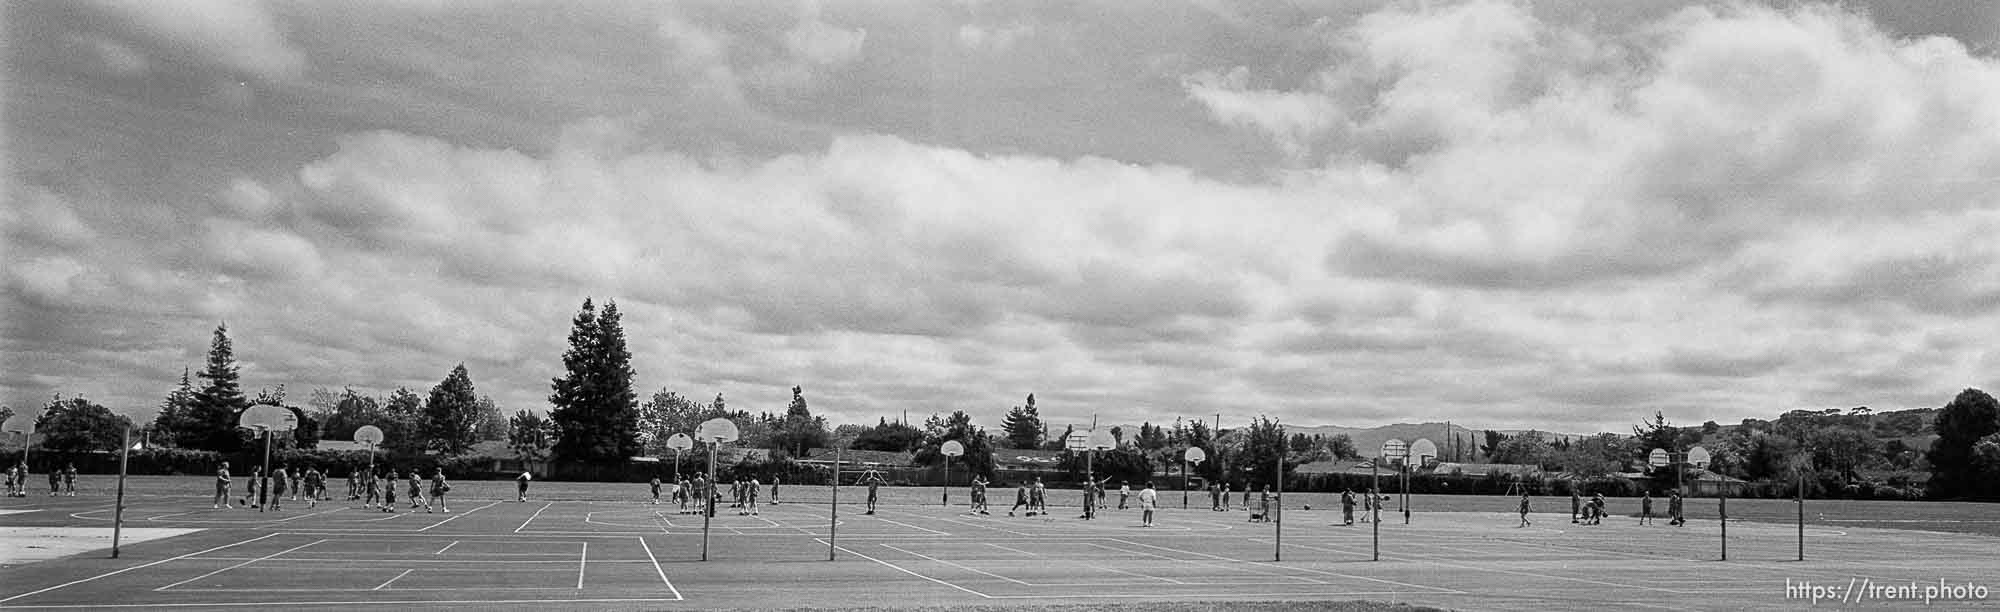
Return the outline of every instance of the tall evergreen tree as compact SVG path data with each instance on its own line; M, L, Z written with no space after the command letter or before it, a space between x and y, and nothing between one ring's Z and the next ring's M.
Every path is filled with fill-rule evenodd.
M236 451L244 447L245 435L237 427L237 416L250 405L240 386L238 368L233 357L233 344L227 333L226 325L220 325L215 330L205 369L198 376L207 382L202 388L195 392L187 414L187 429L179 433L178 441L181 446L227 453Z
M1976 447L1981 439L2000 431L2000 401L1978 389L1968 388L1959 393L1953 400L1935 414L1933 426L1937 437L1932 443L1928 459L1932 466L1932 475L1927 486L1932 497L1947 498L1986 493L1989 488L2000 489L1992 484L1992 478L2000 474L1982 474L1976 458Z
M447 456L464 454L478 438L479 401L465 365L460 362L440 384L432 388L424 408L420 428L426 449Z
M563 356L566 374L552 380L551 419L561 433L553 449L558 458L591 462L619 462L643 452L639 441L638 402L632 383L634 377L620 315L614 302L608 302L600 316L590 299L586 299L573 322L568 349Z
M180 446L183 433L191 428L189 419L195 391L191 383L192 374L191 369L185 368L178 386L164 398L151 427L152 433L160 442Z
M1003 430L1010 446L1017 449L1034 449L1040 447L1044 431L1044 427L1036 407L1034 395L1030 393L1027 397L1025 406L1014 407L1006 416L1003 422Z
M423 398L407 388L398 387L385 402L381 402L381 420L376 424L384 433L383 447L397 452L416 453L424 450L426 445L420 425L423 417Z
M789 452L796 457L804 457L809 450L826 446L827 430L824 418L814 417L809 410L800 386L794 386L792 399L785 415L774 424L771 444L774 448Z

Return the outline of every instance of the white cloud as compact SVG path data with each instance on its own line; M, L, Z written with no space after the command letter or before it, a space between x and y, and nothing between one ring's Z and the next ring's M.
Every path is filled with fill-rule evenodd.
M1017 44L1035 35L1036 29L1032 23L1014 23L996 26L984 25L976 23L966 23L957 30L957 42L964 48L1003 54L1012 51Z
M1204 71L1183 78L1182 84L1189 96L1204 106L1220 122L1259 130L1274 140L1289 159L1302 160L1311 152L1314 140L1344 122L1339 110L1328 96L1314 92L1288 92L1254 89L1247 87L1247 70L1240 66L1225 73Z
M189 54L199 61L231 70L245 76L272 81L294 80L302 76L308 65L306 55L289 41L279 22L260 0L191 0L171 2L153 2L130 0L94 0L87 5L121 21L132 36L146 40L172 52Z
M796 58L817 66L841 67L851 63L861 57L867 37L866 29L859 28L841 28L818 18L816 14L806 16L784 34L785 48Z

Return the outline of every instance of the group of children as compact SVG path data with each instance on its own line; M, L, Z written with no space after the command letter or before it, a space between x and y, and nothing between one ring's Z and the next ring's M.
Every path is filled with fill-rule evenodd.
M1571 491L1572 523L1586 525L1598 525L1606 514L1606 501L1602 492L1595 493L1586 503L1577 491ZM1680 526L1685 525L1684 508L1684 501L1678 491L1671 491L1668 502L1669 525ZM1640 501L1641 507L1639 521L1640 525L1652 524L1654 520L1654 500L1649 492L1644 492Z
M75 496L78 471L73 463L61 469L52 470L47 474L50 496ZM29 483L30 472L24 462L0 471L5 473L6 497L26 497Z
M215 496L211 509L230 509L237 505L261 511L280 511L288 494L291 501L306 500L309 508L316 507L317 501L331 501L326 485L327 474L313 466L294 473L287 464L281 464L268 474L268 489L264 484L267 479L259 467L253 467L247 477L242 496L236 498L236 504L230 504L233 481L228 462L222 462L215 473ZM395 513L398 472L390 468L386 475L365 471L352 471L348 477L348 501L362 501L364 507ZM428 499L424 494L424 480L414 468L408 472L407 487L410 509L422 508L429 512L450 512L445 502L450 486L440 466L431 477Z

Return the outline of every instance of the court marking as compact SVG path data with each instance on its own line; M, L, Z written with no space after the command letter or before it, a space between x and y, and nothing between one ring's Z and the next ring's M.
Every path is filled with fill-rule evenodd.
M1126 575L1162 581L1174 584L1189 584L1189 583L1174 579L1117 569L1082 560L1066 560L1081 563L1089 567ZM989 546L1048 560L1048 556L1028 551L992 543L985 543Z
M131 571L150 567L240 545L249 543L277 536L277 532L238 542L148 563L141 565L116 570L102 574L1 599L0 604L17 599L63 588Z
M438 555L442 555L451 548L459 544L462 540L455 540L443 548L439 550L434 554Z
M1435 556L1410 553L1403 553L1398 555L1383 555L1384 559L1400 559L1409 561L1424 562L1454 568L1575 582L1614 587L1644 590L1675 594L1694 594L1706 591L1686 591L1579 578L1542 572L1533 572L1467 565L1438 560ZM1294 545L1300 548L1330 552L1342 552L1359 553L1354 550L1344 550L1306 545Z
M467 515L471 514L500 503L499 501L494 501L482 506L464 512L453 516L448 517L443 520L428 526L418 529L419 532L428 531L433 528L440 526Z
M371 590L379 591L387 587L392 583L414 572L415 568L408 568L394 577L384 582Z
M906 569L894 564L855 551L846 547L836 546L837 550L842 550L866 560L872 561L903 573L938 584L949 587L987 599L991 599L995 597L953 583L928 576ZM826 540L819 538L814 538L821 543L827 544Z
M531 523L550 507L555 503L551 501L546 503L543 507L539 509L518 527L513 531L516 533L520 533Z
M8 606L12 609L87 609L124 608L211 608L228 607L371 606L399 604L410 604L423 606L497 604L572 604L670 602L683 600L662 598L584 598L562 599L542 599L464 600L361 600L339 601L298 601L294 600L243 602L191 603L78 604ZM441 591L464 590L463 588L441 589L394 589L399 591L437 590Z
M258 558L246 561L227 567L213 571L191 578L153 589L156 592L162 592L178 586L230 570L246 566L264 560L268 560L282 555L286 553L298 550L328 541L327 539L321 539L312 542Z
M1404 587L1420 589L1442 593L1464 594L1455 589L1408 583L1384 579L1352 575L1329 571L1310 568L1286 566L1292 569L1314 573L1352 579L1364 580ZM1246 561L1217 556L1211 554L1140 543L1119 539L1111 539L1115 541L1132 546L1139 546L1207 557L1230 562L1245 562L1259 565L1270 566L1276 562L1258 561Z
M654 553L643 536L637 538L640 542L648 557L651 561L664 584L674 593L676 600L684 600L683 596L668 578Z

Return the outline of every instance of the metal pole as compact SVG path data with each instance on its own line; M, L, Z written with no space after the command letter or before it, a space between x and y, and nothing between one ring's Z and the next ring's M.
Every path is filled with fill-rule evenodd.
M1805 472L1801 471L1799 477L1799 484L1797 496L1797 505L1798 509L1797 518L1798 548L1798 560L1803 562L1805 545L1804 519L1805 515L1804 504Z
M1282 455L1277 462L1275 479L1276 485L1276 502L1273 509L1274 535L1274 562L1281 561L1282 540L1283 474L1282 466L1283 460Z
M1721 530L1721 560L1727 561L1727 515L1726 506L1727 496L1725 490L1718 499L1719 515Z
M124 429L120 458L120 468L114 510L114 532L111 557L118 558L120 551L120 540L122 533L122 518L124 487L128 464L128 459L131 442L131 433L129 427Z
M260 512L264 511L266 505L265 498L269 496L268 488L270 475L269 460L271 437L271 431L268 427L264 429L264 447L262 472L260 476L259 491L259 508Z
M1406 461L1402 466L1402 508L1404 521L1407 526L1410 523L1411 515L1410 505L1411 501L1409 490L1409 475L1411 468Z
M942 498L942 505L948 509L949 505L949 484L951 468L951 456L946 455L946 466L944 482L944 490Z
M1183 509L1186 510L1189 506L1189 492L1188 487L1189 479L1190 463L1185 460L1185 455L1184 453L1183 468Z
M1373 561L1380 561L1379 548L1380 506L1379 499L1379 473L1378 469L1380 458L1375 461L1371 461L1371 477L1373 481L1373 486L1369 492L1369 509L1371 514Z
M839 479L841 468L841 448L836 444L831 482L832 488L832 495L830 504L828 548L828 561L835 561L835 550L837 538L837 526Z
M1096 518L1098 514L1098 496L1096 496L1096 488L1098 488L1098 474L1095 461L1098 456L1098 450L1092 447L1092 450L1084 450L1084 518Z
M708 550L710 526L714 509L714 496L711 492L716 485L715 478L715 459L716 447L720 442L720 437L709 443L710 449L708 464L708 482L702 493L704 497L702 509L704 520L701 561L708 561Z

